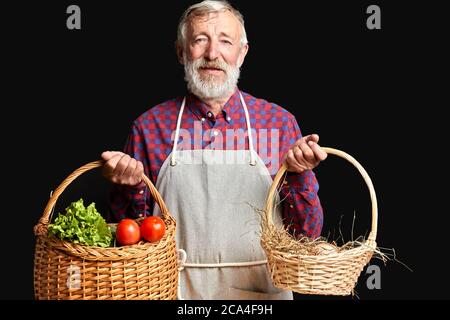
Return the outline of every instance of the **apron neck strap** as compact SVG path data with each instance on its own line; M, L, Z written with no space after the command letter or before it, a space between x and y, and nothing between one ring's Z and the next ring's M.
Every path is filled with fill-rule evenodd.
M256 164L253 145L252 131L249 114L247 106L241 92L239 90L240 99L245 113L247 126L248 132L249 145L250 155L250 165L255 166Z
M256 163L253 144L252 131L248 109L244 99L241 92L239 90L240 100L243 107L246 119L247 128L248 132L249 145L250 157L250 165L254 166ZM177 146L179 138L180 130L182 115L184 111L186 101L186 97L184 97L177 119L177 123L174 140L173 149L171 154L171 158L170 162L171 166L175 166L177 164L175 155L177 150Z
M175 155L177 150L177 146L179 138L180 128L182 115L184 110L186 101L186 97L184 97L180 110L179 115L178 113L177 123L174 140L172 153L171 154L171 160L170 162L171 166L175 166L176 164L176 160Z

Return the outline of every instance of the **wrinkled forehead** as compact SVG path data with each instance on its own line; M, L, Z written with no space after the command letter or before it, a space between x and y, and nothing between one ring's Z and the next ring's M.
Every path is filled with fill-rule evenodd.
M240 37L241 35L241 26L239 21L236 17L229 9L224 9L216 12L196 12L191 14L188 21L188 26L187 30L188 36L204 32L206 33L211 32L212 28L216 34L223 33L227 34L231 36Z

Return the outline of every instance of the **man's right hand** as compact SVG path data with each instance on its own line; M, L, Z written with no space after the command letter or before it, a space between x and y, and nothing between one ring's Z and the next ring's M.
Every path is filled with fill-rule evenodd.
M135 159L124 153L115 151L107 151L102 153L101 157L105 162L102 172L103 176L110 181L116 184L130 186L136 186L140 184L142 180L142 176L144 172L144 168L142 162L138 161Z

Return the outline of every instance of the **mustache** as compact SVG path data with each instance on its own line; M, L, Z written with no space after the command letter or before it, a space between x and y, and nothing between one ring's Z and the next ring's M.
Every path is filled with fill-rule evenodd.
M198 59L200 60L196 61L198 65L197 66L196 65L197 69L204 68L209 68L218 69L226 72L228 70L228 66L224 61L218 60L212 61L208 61L204 59Z

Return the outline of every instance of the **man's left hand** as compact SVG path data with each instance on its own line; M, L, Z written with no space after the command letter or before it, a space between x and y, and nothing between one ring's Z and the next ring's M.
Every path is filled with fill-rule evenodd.
M293 146L289 150L285 156L284 161L287 166L287 170L292 172L301 173L307 170L310 170L316 167L319 163L327 158L327 153L318 145L319 137L316 133L311 135L305 136L295 142Z

